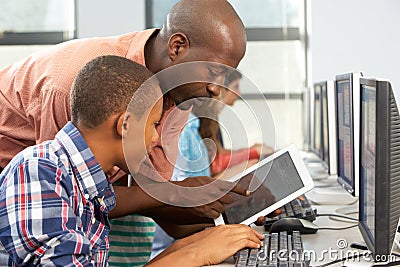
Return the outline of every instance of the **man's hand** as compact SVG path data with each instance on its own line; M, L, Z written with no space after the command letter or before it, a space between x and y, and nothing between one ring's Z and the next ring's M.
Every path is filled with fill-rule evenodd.
M182 206L190 207L190 203L192 206L189 212L201 217L216 219L224 210L224 206L233 202L233 198L226 193L233 192L245 196L249 195L248 189L230 182L219 180L204 176L199 177L194 177L188 178L182 181L172 183L176 185L179 193L175 195L176 197L175 201L185 204Z
M224 210L224 206L233 202L232 197L226 193L233 192L240 195L246 196L250 195L247 189L243 187L230 182L215 179L205 176L201 176L197 177L191 177L182 181L164 182L147 181L147 183L141 183L140 186L147 194L153 198L170 206L174 206L180 208L185 208L187 212L198 217L209 218L217 218Z

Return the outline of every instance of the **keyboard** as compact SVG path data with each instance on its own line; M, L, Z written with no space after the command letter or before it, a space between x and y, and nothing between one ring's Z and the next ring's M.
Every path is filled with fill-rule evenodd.
M316 218L317 214L316 213L316 209L313 208L305 195L302 195L303 200L301 200L297 198L286 204L282 207L281 206L282 213L276 216L271 218L265 216L265 220L264 227L266 231L269 231L270 227L273 223L281 218L290 217L294 217L309 220L307 221L313 222Z
M292 235L286 234L288 232L284 231L279 233L264 234L265 237L263 246L258 249L252 249L246 248L237 252L235 256L235 267L273 267L277 266L282 267L308 267L310 263L310 259L306 257L308 254L303 252L303 244L300 233L299 231L293 231Z

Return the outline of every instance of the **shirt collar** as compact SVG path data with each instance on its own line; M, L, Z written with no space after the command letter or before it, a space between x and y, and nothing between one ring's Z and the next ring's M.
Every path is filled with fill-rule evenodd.
M200 125L200 121L198 117L192 113L190 113L189 116L186 126L197 129L199 129Z
M76 178L82 192L86 199L103 198L112 187L108 180L106 175L79 131L72 122L68 122L57 134L55 139L58 141L68 156L68 159L72 167L72 171Z
M146 66L145 61L145 55L144 53L146 44L150 37L157 31L160 29L154 28L150 29L139 32L134 36L130 46L128 50L127 57L127 58L140 64Z

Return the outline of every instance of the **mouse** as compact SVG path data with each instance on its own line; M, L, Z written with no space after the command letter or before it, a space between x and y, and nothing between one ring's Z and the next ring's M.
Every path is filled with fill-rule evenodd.
M294 231L299 231L301 235L302 234L312 234L317 232L319 228L317 225L311 222L304 219L287 217L288 218L283 218L279 219L271 225L269 232L274 233L283 231L287 231L289 235Z

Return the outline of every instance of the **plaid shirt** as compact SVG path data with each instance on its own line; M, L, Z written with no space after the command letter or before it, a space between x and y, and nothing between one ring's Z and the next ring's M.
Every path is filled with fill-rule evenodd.
M26 149L16 156L0 175L0 266L28 265L53 266L107 266L109 245L108 238L109 229L108 212L115 206L116 200L113 189L101 167L88 147L82 136L72 123L68 123L56 136L55 139Z

